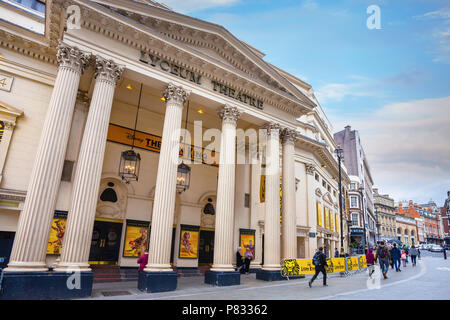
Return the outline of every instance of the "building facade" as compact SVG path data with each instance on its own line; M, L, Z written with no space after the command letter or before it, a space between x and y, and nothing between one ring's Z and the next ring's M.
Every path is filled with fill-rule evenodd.
M441 207L441 212L442 230L445 242L449 247L450 243L450 218L449 220L450 214L450 191L447 192L447 197L444 203L443 207Z
M360 207L362 211L363 219L365 226L363 224L363 229L365 229L367 242L365 241L367 246L373 246L376 242L376 220L374 211L373 188L373 184L374 184L368 160L360 140L359 132L356 130L351 130L351 126L346 126L345 129L334 134L334 139L336 143L341 145L344 151L344 156L343 158L345 166L349 175L355 177L352 182L358 185L358 189L354 189L349 195L351 203L353 197L357 197L356 192L358 192L361 203ZM350 209L352 209L352 205L350 202Z
M393 239L397 238L397 232L395 210L395 200L386 194L379 194L378 189L374 187L374 208L376 215L376 219L378 228L377 232L379 236L379 239Z
M119 268L137 268L136 259L148 248L149 262L139 280L139 289L149 292L176 290L177 276L184 271L206 267L205 282L218 285L240 284L240 275L235 270L235 252L238 245L254 253L251 267L259 280L277 280L280 276L280 259L311 257L320 245L330 253L349 244L344 234L348 226L339 209L338 166L331 126L309 84L264 61L263 53L238 39L221 26L189 17L153 2L123 1L56 0L25 8L19 1L0 2L3 12L0 35L0 74L6 86L0 92L0 119L3 131L0 147L0 232L5 271L5 296L68 297L89 295L96 265L110 265ZM80 272L83 291L68 291L64 281L73 272ZM342 185L348 185L350 181L343 166ZM40 290L30 290L38 282Z

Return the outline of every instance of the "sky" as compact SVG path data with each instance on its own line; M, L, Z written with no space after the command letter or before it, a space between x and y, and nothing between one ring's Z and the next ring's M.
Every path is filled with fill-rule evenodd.
M397 201L412 200L418 203L427 203L431 198L442 207L450 187L450 0L277 0L162 0L173 10L223 26L237 37L266 53L265 60L308 82L313 88L320 103L336 132L348 125L359 131L362 143L370 165L375 186L383 194L389 194ZM368 28L368 21L373 22L374 12L368 9L372 4L379 7L380 28Z

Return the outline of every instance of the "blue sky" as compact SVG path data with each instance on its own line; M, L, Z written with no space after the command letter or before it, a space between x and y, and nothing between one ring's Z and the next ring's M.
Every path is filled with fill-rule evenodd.
M168 0L164 2L177 11L224 26L238 38L247 42L267 54L264 59L301 78L311 84L335 131L339 131L347 124L358 130L372 169L376 187L383 193L389 193L397 200L412 200L422 203L432 199L442 206L447 191L450 187L450 133L450 5L449 0L338 0L334 1L318 0L287 0L283 1L255 0ZM370 5L379 5L381 16L381 30L368 30L366 23L370 15L366 11Z

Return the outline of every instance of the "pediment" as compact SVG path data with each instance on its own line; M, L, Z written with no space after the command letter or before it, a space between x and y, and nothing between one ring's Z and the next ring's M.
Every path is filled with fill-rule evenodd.
M255 48L236 38L228 31L224 27L177 13L169 10L146 4L141 2L125 0L96 1L77 0L76 2L85 5L85 9L82 13L87 25L94 30L105 29L104 34L113 34L111 28L119 23L120 35L114 35L119 39L128 35L131 39L125 42L135 42L137 47L150 49L159 46L165 53L174 55L187 61L192 65L196 63L208 68L215 74L221 73L231 85L239 79L243 79L239 85L247 85L252 91L269 92L269 99L275 100L275 104L282 106L291 112L303 113L315 107L315 103L285 77L269 64L263 60L264 54ZM150 33L153 39L147 39ZM146 30L142 34L140 30Z
M9 118L12 119L16 120L15 119L23 114L23 111L8 104L7 103L0 100L0 114L5 115Z

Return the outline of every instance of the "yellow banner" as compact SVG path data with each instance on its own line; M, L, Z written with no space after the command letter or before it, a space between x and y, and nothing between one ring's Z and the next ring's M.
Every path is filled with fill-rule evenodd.
M367 263L366 256L362 255L363 256L359 256L359 263L360 269L365 268L367 268Z
M347 260L347 271L359 270L359 264L358 257L348 257Z
M265 185L266 177L265 175L261 175L260 180L260 202L263 203L265 202Z
M329 211L325 206L324 208L324 213L325 227L326 229L330 229L329 220Z
M345 272L345 258L333 258L331 259L327 259L327 262L328 266L326 269L327 273L334 273Z
M321 206L319 202L317 202L317 225L322 226L322 218L321 220L322 215L322 211Z
M215 162L216 158L216 152L213 150L209 150L204 148L191 145L186 148L184 144L180 142L180 158L190 160L196 163L202 163L218 167L218 163ZM160 153L162 139L161 137L147 133L137 131L135 132L134 147ZM131 146L133 145L133 136L134 130L132 129L113 124L109 124L107 139L109 141Z
M336 232L339 232L339 217L337 213L335 216L335 226Z
M46 254L51 255L60 255L66 226L67 217L67 213L57 211L54 215L52 222L48 243Z

